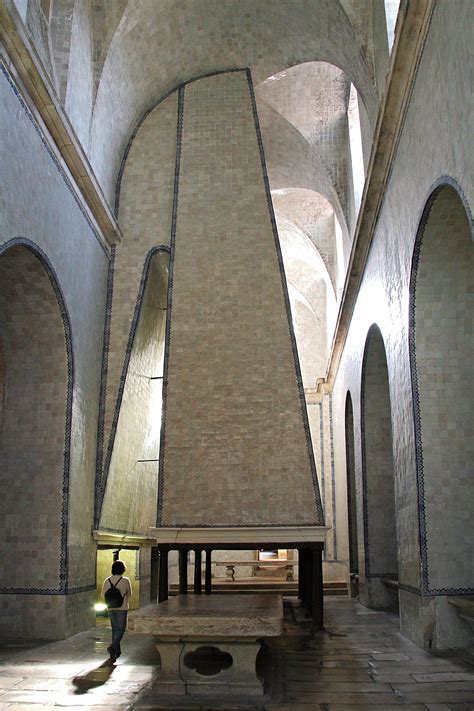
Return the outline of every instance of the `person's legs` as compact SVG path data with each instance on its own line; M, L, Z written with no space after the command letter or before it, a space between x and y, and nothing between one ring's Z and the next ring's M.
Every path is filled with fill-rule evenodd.
M109 611L109 617L111 622L112 632L112 643L108 650L113 661L120 656L121 652L120 642L123 637L126 628L127 618L127 610L116 610L114 611Z

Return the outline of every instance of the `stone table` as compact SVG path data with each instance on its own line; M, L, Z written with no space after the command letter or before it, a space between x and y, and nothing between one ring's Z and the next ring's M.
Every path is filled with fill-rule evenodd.
M283 631L283 607L281 595L257 594L245 595L180 595L155 605L150 605L129 614L129 632L154 635L156 647L161 657L161 670L158 681L162 693L197 695L208 695L263 696L263 687L256 673L256 658L261 646L261 638L281 635Z

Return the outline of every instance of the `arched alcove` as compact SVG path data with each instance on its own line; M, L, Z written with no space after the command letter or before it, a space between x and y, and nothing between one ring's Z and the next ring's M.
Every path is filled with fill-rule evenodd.
M395 601L388 585L389 581L398 579L398 560L392 438L391 407L386 353L382 335L378 326L373 324L368 333L364 353L362 369L361 407L364 528L365 580L360 599L369 606L384 607L391 607Z
M6 593L6 606L15 607L14 594L47 594L64 592L67 584L67 523L70 431L72 389L72 356L69 325L61 295L53 273L41 255L25 242L8 247L0 257L0 328L3 350L3 425L1 431L0 464L0 516L4 527L0 545L0 558L2 562L2 581L0 593ZM33 598L29 605L29 614L22 615L23 635L35 635L30 616L40 617ZM19 633L18 620L15 629Z
M359 564L358 547L357 508L356 500L357 498L355 468L354 441L354 424L352 398L348 391L346 398L345 411L345 436L346 458L347 496L348 520L349 556L349 565L351 580L351 595L356 597L358 589Z
M472 358L474 341L473 330L474 252L472 236L472 222L456 189L448 184L435 189L424 211L415 245L412 269L410 311L410 348L414 403L420 521L420 535L422 566L422 585L425 592L444 594L472 594L474 590L474 558L473 554L474 524L472 505L474 498L474 478L472 474L472 463L474 459L474 430L472 412L474 397Z

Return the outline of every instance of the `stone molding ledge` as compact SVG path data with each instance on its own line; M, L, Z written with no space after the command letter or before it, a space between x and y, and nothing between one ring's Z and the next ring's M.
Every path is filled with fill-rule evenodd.
M121 241L121 231L108 205L80 142L59 102L47 73L30 40L26 29L12 0L0 0L0 40L7 55L9 70L27 95L22 95L33 114L40 118L78 188L78 192L86 207L91 213L108 245L112 245Z
M270 527L214 527L191 528L180 527L158 528L152 527L148 528L149 537L154 539L158 544L167 545L207 545L216 547L259 544L266 545L270 542L276 544L288 544L288 547L294 547L308 545L316 543L324 543L327 533L331 528L327 526L313 526L297 527L285 526L279 527L274 526Z
M342 296L325 379L318 379L315 390L311 393L313 402L317 402L325 392L332 390L347 337L383 201L386 193L404 124L430 24L436 0L401 0L394 43L392 50L390 67L375 129L370 159Z

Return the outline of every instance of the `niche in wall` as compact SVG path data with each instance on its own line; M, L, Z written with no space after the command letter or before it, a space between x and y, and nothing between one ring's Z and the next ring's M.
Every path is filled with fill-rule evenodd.
M362 430L362 462L363 484L364 522L365 579L398 579L398 555L395 500L392 436L391 409L387 362L383 338L378 326L374 324L369 330L365 347L362 371L362 395L361 408ZM383 607L383 599L376 603Z
M474 458L474 421L472 415L474 392L472 357L474 342L473 320L474 270L474 251L471 228L465 208L455 188L446 185L434 192L425 209L415 246L412 271L410 348L413 383L419 493L420 527L423 585L425 591L449 594L474 593L474 519L472 515L472 503L474 499L474 481L472 465Z
M59 291L52 274L41 257L25 245L14 245L0 255L0 329L3 354L1 358L2 416L0 459L0 517L2 521L2 536L0 542L0 558L2 562L2 589L13 592L50 592L64 589L66 583L67 487L69 446L70 400L72 393L68 391L68 382L72 386L72 356L61 309Z

